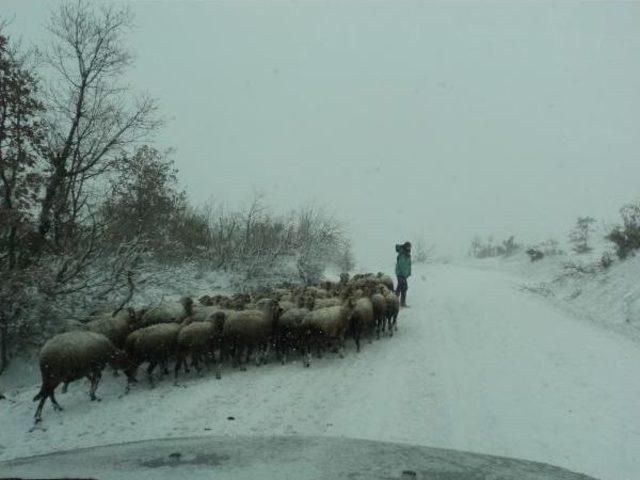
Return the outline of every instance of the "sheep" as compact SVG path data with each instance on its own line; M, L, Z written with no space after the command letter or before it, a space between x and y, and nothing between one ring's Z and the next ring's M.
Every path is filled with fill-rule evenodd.
M294 301L294 297L293 293L289 292L283 294L277 295L278 300L281 302L286 302L284 301L292 302Z
M351 333L355 342L357 351L360 352L360 340L363 334L367 334L369 336L369 340L375 326L374 320L373 305L369 298L365 296L355 299L355 305L351 313Z
M247 369L242 365L242 354L246 352L246 361L250 356L253 350L257 348L261 354L255 357L256 365L260 365L267 355L275 329L278 317L281 311L277 302L271 299L264 299L257 303L257 309L238 311L228 311L223 331L223 340L228 354L232 353L234 360L234 365L240 366L242 371Z
M215 304L215 298L208 295L202 295L198 300L200 304L200 305L207 306L211 306Z
M394 283L392 279L387 275L386 275L382 272L378 272L377 277L378 281L388 288L390 291L394 291Z
M202 322L207 320L214 313L222 310L220 306L215 305L209 306L201 306L197 305L193 307L192 315L188 318L195 322Z
M136 319L136 315L132 308L126 310L122 310L114 314L112 313L103 314L96 319L88 322L86 326L89 331L105 335L117 348L122 348L128 334L133 330Z
M292 300L291 301L285 300L280 300L278 303L283 312L287 312L285 311L298 307L297 303Z
M229 301L225 308L229 308L239 310L244 308L246 304L250 302L250 298L249 294L241 293L235 293L231 298L230 303Z
M291 349L297 350L303 354L303 359L304 365L308 367L309 364L304 353L304 349L310 332L309 326L304 323L305 316L310 312L309 308L300 307L302 308L292 308L285 311L279 317L277 325L276 342L275 341L277 355L283 365L286 363L287 355Z
M117 348L122 349L129 333L133 330L138 318L135 311L131 308L125 310L121 310L116 313L105 313L99 316L94 320L89 321L86 325L88 331L105 335ZM67 389L67 385L65 382L62 392L65 393ZM118 375L117 370L113 369L114 376Z
M135 331L130 334L125 342L125 349L132 359L136 368L145 361L149 363L147 370L148 379L151 385L154 385L152 374L158 363L162 364L165 375L167 373L166 364L170 357L176 355L177 345L177 337L183 325L173 322L153 325ZM126 391L129 392L129 384Z
M343 302L341 298L335 297L330 297L326 298L319 298L314 300L314 309L327 308L325 307L340 306Z
M210 314L206 321L198 321L190 323L182 328L177 337L177 358L174 371L175 379L184 361L185 367L185 372L188 373L188 369L186 365L186 356L191 354L192 360L192 365L200 373L199 363L200 359L204 359L206 365L211 358L216 364L216 378L221 378L220 366L220 362L215 362L215 350L221 348L222 335L226 316L223 311L217 311Z
M389 330L390 337L393 337L394 330L397 330L397 320L400 308L400 302L397 295L383 286L380 286L379 291L384 297L386 302L385 315L385 322L382 327L383 334L385 331L385 323Z
M142 314L137 326L138 328L142 328L158 324L175 322L179 322L192 314L194 306L193 301L190 297L182 297L178 303L157 306L147 310Z
M322 282L321 282L319 286L324 290L328 292L330 296L335 295L336 292L339 286L339 284L335 282L327 280Z
M370 298L373 308L373 313L377 338L380 339L380 332L385 322L386 308L386 300L384 296L380 293L375 293L370 296Z
M95 394L101 377L101 373L106 364L110 364L115 368L123 369L131 381L134 370L131 361L123 351L115 347L111 341L104 335L98 333L85 331L72 331L56 335L47 341L40 351L39 361L42 380L42 385L38 394L33 398L34 402L40 400L35 415L35 422L39 423L42 419L42 409L48 397L56 410L63 410L55 398L54 391L60 383L69 383L87 376L91 383L89 395L92 401L98 400Z
M323 343L338 341L337 347L340 358L344 357L343 353L345 336L350 327L350 318L355 306L355 299L348 299L344 305L328 307L309 311L303 319L303 326L309 329L309 334L307 337L307 343L305 347L305 366L309 366L310 360L311 344L314 342L319 356Z
M351 280L353 281L357 281L363 279L372 278L376 276L373 273L369 272L366 273L355 274Z

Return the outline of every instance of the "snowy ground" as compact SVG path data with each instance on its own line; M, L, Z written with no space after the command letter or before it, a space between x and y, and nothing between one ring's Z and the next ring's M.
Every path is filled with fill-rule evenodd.
M640 477L640 417L637 413L640 394L640 349L637 343L616 332L568 314L546 299L521 290L522 277L496 269L443 265L415 269L408 294L411 307L401 312L399 335L366 345L358 355L352 349L343 360L330 356L314 362L309 370L297 363L284 366L272 364L240 373L227 368L222 379L188 377L176 388L167 380L151 391L143 384L121 399L123 380L106 377L100 388L102 403L88 402L86 385L79 382L57 398L67 410L61 413L45 408L43 430L30 431L34 406L30 401L38 389L31 373L28 384L5 391L8 398L0 403L0 460L79 447L146 439L203 435L307 435L338 436L409 443L521 458L548 463L607 480L635 480Z

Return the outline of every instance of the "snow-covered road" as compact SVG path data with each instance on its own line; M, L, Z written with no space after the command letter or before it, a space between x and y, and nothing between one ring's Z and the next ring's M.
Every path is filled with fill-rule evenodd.
M343 361L331 355L313 362L309 370L297 363L284 366L272 364L244 372L225 370L223 379L188 377L176 388L167 380L153 390L141 385L121 399L122 379L106 377L99 391L104 400L99 404L86 401L87 386L78 382L57 399L67 410L61 413L45 408L44 429L29 433L33 411L31 400L38 387L5 392L10 399L0 404L0 460L64 449L143 439L213 434L222 435L328 435L401 442L521 458L548 463L607 480L637 480L640 476L640 346L604 329L570 317L536 297L518 290L520 280L504 273L457 266L435 266L421 271L418 267L410 281L409 308L401 311L399 335L366 344L358 355L351 348Z

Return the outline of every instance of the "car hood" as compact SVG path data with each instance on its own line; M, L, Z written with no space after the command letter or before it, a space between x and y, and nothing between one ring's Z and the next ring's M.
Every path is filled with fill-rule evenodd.
M347 478L351 479L454 480L483 480L487 479L514 480L595 480L591 477L546 464L528 461L439 448L344 438L291 436L257 437L233 437L208 436L200 437L157 439L79 449L0 462L1 476L50 478L65 477L111 479L137 478L174 479L180 477L194 479L316 479Z

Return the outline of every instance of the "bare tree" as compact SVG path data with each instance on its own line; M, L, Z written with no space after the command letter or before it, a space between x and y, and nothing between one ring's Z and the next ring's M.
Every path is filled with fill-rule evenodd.
M24 248L30 244L25 239L40 184L40 177L35 171L41 132L38 121L42 111L42 106L37 97L37 82L31 66L27 61L27 56L20 54L15 47L4 34L4 23L0 21L0 275L2 279L0 283L0 373L8 364L9 335L16 318L21 309L24 289L24 276L20 270L27 263Z
M124 37L132 25L132 16L129 9L102 5L96 10L86 0L63 4L52 15L47 26L54 39L44 53L45 64L52 70L53 80L48 85L46 111L43 121L46 130L45 157L49 168L38 223L38 232L45 240L54 226L54 241L59 247L64 239L64 225L75 225L87 201L87 182L111 169L131 145L143 139L159 125L154 100L144 96L136 100L122 81L123 74L131 64L132 56L125 46Z
M133 270L145 247L141 242L130 241L118 246L107 245L102 240L104 226L94 214L97 201L94 190L100 178L128 159L125 153L145 138L160 124L154 102L146 96L135 98L122 79L133 58L125 45L125 35L132 25L129 9L95 5L81 0L63 4L52 14L48 27L53 38L42 52L45 83L22 63L0 32L0 264L3 277L0 293L0 360L7 360L7 338L15 339L22 332L42 330L35 327L41 317L33 304L40 301L47 318L55 318L53 310L62 305L73 307L73 302L88 298L120 296L125 288L130 292L134 277Z
M340 253L338 254L335 262L341 273L348 273L352 271L355 267L355 260L352 247L351 242L346 239L343 243Z
M27 64L25 56L19 54L3 33L4 24L0 21L0 210L0 266L11 270L17 267L20 238L24 231L33 210L40 185L40 176L35 172L42 132L37 120L42 112L42 105L37 96L37 83L34 72Z
M589 237L594 230L593 225L596 220L592 217L586 216L588 217L579 217L576 222L574 229L570 232L569 237L570 242L574 244L573 250L579 254L589 253L592 249L589 243Z

